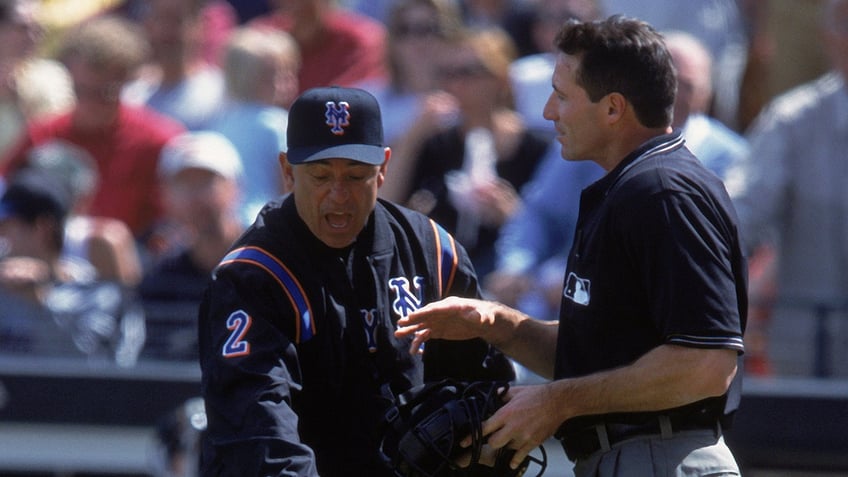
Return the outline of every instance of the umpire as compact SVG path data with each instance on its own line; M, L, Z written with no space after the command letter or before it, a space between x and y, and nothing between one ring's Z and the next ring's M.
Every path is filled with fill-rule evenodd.
M391 403L385 396L397 395L422 382L446 378L465 380L510 380L514 376L508 359L481 340L429 342L422 356L407 354L411 339L395 338L396 321L427 303L449 295L479 297L478 281L465 250L449 234L427 217L377 198L378 189L384 182L391 150L383 145L382 119L377 101L363 90L332 87L312 89L302 94L289 109L288 151L279 157L289 194L269 203L217 267L199 310L199 334L202 387L208 418L208 430L202 453L203 475L226 476L294 475L307 476L393 475L380 458L378 425Z
M558 54L552 80L553 90L544 109L544 117L554 123L564 158L597 162L608 173L582 191L575 235L568 259L558 323L536 320L498 303L452 297L427 306L401 320L397 336L414 336L412 350L430 338L466 339L480 336L538 374L555 379L547 384L509 388L505 405L484 423L482 433L491 447L516 449L511 463L516 466L527 453L552 435L560 438L578 477L709 476L739 475L738 465L722 437L739 404L742 374L740 367L746 316L746 264L741 249L735 211L720 179L706 169L686 147L680 132L670 128L676 81L671 58L661 36L649 25L638 20L615 16L599 22L567 21L557 39Z

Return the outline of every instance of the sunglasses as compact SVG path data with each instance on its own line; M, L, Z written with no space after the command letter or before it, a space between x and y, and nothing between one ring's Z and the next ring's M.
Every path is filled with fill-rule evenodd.
M75 93L78 98L94 99L109 102L119 101L122 87L122 84L115 82L102 85L87 85L79 82L75 82L73 88Z
M398 25L393 31L394 36L399 37L434 37L442 35L442 29L438 24L432 23L408 23Z
M483 65L479 63L469 63L469 64L445 67L439 68L437 71L439 77L446 80L457 79L465 79L486 77L491 75L488 69Z

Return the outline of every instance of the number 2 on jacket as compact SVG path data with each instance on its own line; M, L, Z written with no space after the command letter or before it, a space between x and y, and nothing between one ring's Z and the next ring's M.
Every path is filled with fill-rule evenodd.
M237 310L228 317L226 324L231 333L224 345L222 353L225 358L242 356L250 353L250 343L244 338L252 323L251 317L242 310Z

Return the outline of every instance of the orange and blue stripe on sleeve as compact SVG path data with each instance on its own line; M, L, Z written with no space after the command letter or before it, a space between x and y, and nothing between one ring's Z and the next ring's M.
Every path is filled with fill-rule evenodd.
M455 240L451 235L434 221L430 220L435 236L437 252L437 264L440 281L439 297L442 298L451 289L458 264L458 257Z
M271 274L280 285L290 300L297 315L296 320L296 331L295 342L300 343L308 340L315 335L315 324L310 304L300 283L283 263L266 251L257 247L241 247L230 252L224 257L218 267L235 262L252 264L261 268Z

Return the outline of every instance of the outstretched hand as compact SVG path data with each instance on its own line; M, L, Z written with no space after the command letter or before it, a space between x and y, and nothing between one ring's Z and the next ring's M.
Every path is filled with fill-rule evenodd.
M410 349L410 353L418 353L426 341L430 339L464 340L478 337L488 341L492 338L498 304L477 299L449 297L429 304L399 320L395 336L402 338L412 335L413 339Z

